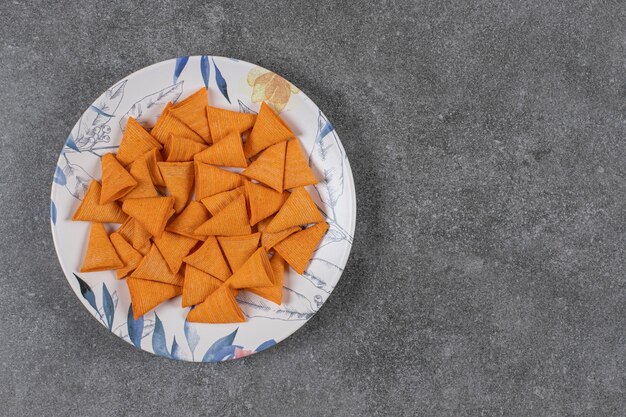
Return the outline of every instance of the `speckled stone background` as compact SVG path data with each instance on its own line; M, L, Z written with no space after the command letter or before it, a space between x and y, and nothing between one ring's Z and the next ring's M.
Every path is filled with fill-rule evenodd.
M626 143L626 8L617 2L597 1L543 2L394 1L314 4L309 1L150 2L145 8L128 1L6 1L0 4L0 413L11 416L562 416L622 416L626 414ZM276 347L247 359L221 364L187 364L159 358L133 348L98 325L69 289L56 258L49 227L49 192L57 156L70 129L84 109L113 82L149 64L180 55L203 53L236 57L273 69L303 89L332 120L342 139L354 171L359 206L355 246L343 277L328 303L304 328Z

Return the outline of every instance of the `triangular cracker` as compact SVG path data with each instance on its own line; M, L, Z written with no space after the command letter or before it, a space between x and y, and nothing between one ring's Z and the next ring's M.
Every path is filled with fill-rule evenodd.
M282 303L283 287L284 275L286 264L284 260L278 254L274 254L270 260L270 264L273 272L274 281L272 287L258 288L251 288L250 291L262 297L279 305Z
M263 102L253 128L244 147L244 152L247 158L252 157L264 149L276 143L289 140L294 137L294 134L279 116L268 105Z
M175 274L179 271L185 257L188 255L191 250L196 244L198 240L174 233L170 232L164 231L160 238L155 238L154 243L167 263L171 272Z
M132 198L158 197L159 195L153 183L151 174L146 159L140 158L131 163L129 171L131 175L137 183L137 186L124 196L121 200Z
M201 136L194 131L172 113L172 108L171 104L168 104L163 111L150 133L154 137L162 144L165 145L168 137L171 135L186 138L199 143L205 143Z
M125 167L134 161L142 157L144 154L152 149L160 150L163 146L156 140L132 117L129 117L126 128L116 155L119 162Z
M263 248L259 248L252 254L226 282L231 288L238 289L243 289L261 287L269 287L273 285L273 274L268 257L267 253Z
M224 208L231 202L238 197L243 194L245 188L241 186L230 191L226 191L207 197L203 198L201 201L202 203L212 215L216 214Z
M131 298L134 319L136 320L161 303L182 294L182 290L181 286L173 285L165 283L128 277L127 282Z
M92 180L85 194L81 203L74 214L71 220L78 221L107 222L116 223L123 223L128 217L117 203L113 202L102 205L100 203L101 186L96 180Z
M278 192L262 185L254 183L250 181L245 181L245 187L250 209L250 224L253 225L277 212L282 206L290 194L285 192Z
M146 256L142 260L135 270L131 275L131 277L154 281L164 282L169 284L182 286L183 282L183 276L178 273L172 273L167 263L158 249L154 244Z
M220 237L217 238L221 248L229 264L231 270L235 273L258 248L261 233L255 233L253 234L240 236Z
M252 128L255 123L256 115L247 113L241 113L224 109L208 106L206 110L213 143L217 143L225 137L229 133L233 131L240 134Z
M277 214L267 227L265 231L273 233L295 226L301 226L312 223L317 223L324 220L319 210L308 193L304 188L296 188L290 195Z
M230 131L222 140L199 153L195 154L194 159L196 161L212 165L235 167L247 167L247 162L243 150L243 145L240 134L235 131Z
M163 154L167 162L175 162L194 161L194 155L198 154L207 148L206 143L199 143L192 140L181 137L170 135L166 140Z
M143 257L135 248L118 233L116 231L110 235L110 240L124 265L123 267L116 270L116 275L118 279L124 278L138 266Z
M184 262L209 274L223 281L227 279L232 275L216 239L214 236L209 236L200 248L191 254L184 258Z
M102 223L92 223L90 229L89 240L84 260L80 270L82 272L91 272L122 268L125 265L119 257L112 244Z
M302 275L308 265L313 253L329 227L327 222L321 222L288 237L274 246L274 250L282 256L296 272Z
M223 282L207 273L188 264L185 269L185 275L183 287L182 307L189 307L203 302L207 297L221 286Z
M200 200L206 197L225 191L231 190L240 186L243 185L243 178L241 175L212 166L197 162L195 164L195 196L196 200Z
M317 184L318 182L309 165L301 148L299 141L296 139L287 142L287 148L285 162L283 186L284 189L290 189L304 186Z
M137 182L125 168L120 164L112 153L107 153L102 158L102 187L100 197L100 204L103 205L118 200L128 194L131 190L137 186Z
M242 172L242 175L260 182L267 185L276 191L283 192L283 184L284 168L287 142L281 142L267 148L265 151Z
M205 299L206 300L187 313L187 320L190 322L217 323L224 323L245 322L245 318L236 300L232 289L225 285L222 285Z
M174 208L177 213L181 212L185 207L188 201L194 185L194 166L193 162L159 162L158 166L170 195L175 198Z
M212 142L208 122L206 115L206 108L208 104L208 97L206 88L201 88L190 96L172 106L171 111L174 116L183 122L201 137L206 143L211 144Z
M199 201L191 201L184 210L167 225L166 230L186 236L202 240L206 240L206 236L199 236L194 234L194 230L210 218L209 214L204 206Z
M248 218L245 196L241 195L231 202L221 211L201 225L194 231L195 234L204 235L229 236L244 235L252 233Z
M146 198L125 200L122 206L122 210L127 214L132 217L148 231L153 237L159 237L162 233L168 220L174 212L173 206L175 201L174 197L155 197L151 198Z

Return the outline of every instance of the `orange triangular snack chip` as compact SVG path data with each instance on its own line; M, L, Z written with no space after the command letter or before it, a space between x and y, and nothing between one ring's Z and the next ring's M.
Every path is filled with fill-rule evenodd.
M101 186L96 180L92 180L85 194L81 203L74 214L71 220L78 221L107 222L116 223L123 223L128 217L116 202L113 202L102 205L100 203Z
M171 272L175 274L179 271L185 257L186 257L198 241L198 240L170 232L164 231L160 238L154 238L154 243L165 260Z
M238 197L244 193L244 187L239 187L229 191L225 191L202 199L201 202L208 210L212 215L216 214L227 206L231 202Z
M130 165L130 173L137 183L137 186L121 199L137 198L154 197L160 196L159 195L152 181L152 177L146 159L142 158L139 158Z
M177 213L181 212L185 207L188 201L193 188L194 180L194 167L193 162L159 162L158 166L168 190L171 196L175 198L174 208Z
M151 310L162 302L178 296L182 293L182 287L160 282L128 277L127 282L131 298L133 314L135 320L142 316L146 313Z
M262 246L268 251L272 248L278 243L294 233L298 232L302 229L298 226L294 226L275 233L264 232L262 235Z
M213 143L217 143L227 136L227 134L233 131L241 134L253 127L257 116L255 114L241 113L224 109L208 106L207 107L206 112L213 142Z
M151 245L150 239L152 235L138 222L130 216L125 223L116 231L121 234L126 240L132 244L132 246L144 255L147 254L147 250L149 250Z
M283 185L284 167L286 151L286 142L281 142L267 148L263 153L242 172L242 175L254 179L267 185L278 192L283 192Z
M301 226L312 223L317 223L325 220L308 193L304 188L296 188L290 195L280 210L266 228L266 232L274 233L294 226Z
M125 265L119 257L112 244L102 223L92 223L90 227L90 232L88 245L85 257L80 272L90 272L121 268Z
M231 190L240 186L243 185L243 177L238 174L208 165L197 162L195 164L196 169L195 172L195 196L196 200L200 200L206 197L225 191Z
M212 293L220 287L223 283L222 281L201 270L189 265L185 269L185 275L183 287L182 307L189 307L201 303Z
M206 88L201 88L190 96L172 106L171 111L174 116L183 122L202 138L208 144L212 143L208 122L206 115L206 108L208 104L208 97Z
M161 149L162 145L149 134L134 118L130 117L127 123L126 128L116 155L119 162L124 166L128 165L139 158L152 149Z
M231 276L231 272L221 251L218 242L214 236L209 236L202 246L193 253L184 258L184 262L209 274L223 281L227 279Z
M303 274L308 264L313 253L329 227L327 222L321 222L288 237L274 246L274 250L282 256L299 274Z
M257 249L261 235L260 232L248 235L241 236L219 237L217 238L231 269L234 274Z
M102 187L100 197L100 204L102 205L119 199L129 193L134 188L137 186L137 182L131 175L117 160L113 154L107 153L102 158Z
M213 165L235 167L247 167L247 162L243 150L243 145L240 134L235 131L230 131L223 139L194 156L194 160L200 162Z
M210 218L209 214L204 206L199 201L191 201L187 206L166 228L167 231L202 240L205 240L206 236L199 236L194 234L194 230Z
M272 220L273 220L274 216L271 216L267 218L262 220L257 223L256 228L258 232L265 232L267 227Z
M189 127L172 113L172 108L171 104L168 104L163 111L150 133L154 137L162 144L165 145L168 137L171 135L186 138L199 143L205 143L201 136Z
M301 148L299 141L297 139L287 142L287 147L285 163L283 187L285 189L290 189L304 186L317 184L318 182L309 165Z
M213 235L228 236L244 235L252 233L248 218L246 203L244 195L240 195L221 211L201 225L194 231L195 234L204 235Z
M168 162L176 162L193 161L195 155L207 149L207 145L203 143L199 143L192 140L181 137L170 135L166 140L164 151L165 160Z
M279 116L275 113L273 109L263 102L253 128L245 144L244 149L245 155L249 158L255 155L264 149L276 143L288 140L296 136L294 134Z
M116 275L118 279L124 278L137 267L143 258L142 254L132 247L133 246L118 233L115 232L110 235L110 240L119 256L124 264L123 267L116 270Z
M270 260L270 264L273 272L273 286L262 288L252 288L248 290L279 305L282 304L283 286L285 267L285 261L278 254L274 254Z
M154 197L152 198L128 199L123 202L122 209L125 213L132 217L152 235L159 238L165 228L167 221L174 212L173 206L175 201L174 197Z
M188 312L187 319L190 322L217 323L225 323L244 322L245 318L236 300L232 289L225 285L222 285L205 299L206 300Z
M250 224L253 225L277 212L282 206L290 194L286 192L278 192L262 185L254 183L246 180L245 185L246 192L250 207Z
M268 257L267 253L264 248L259 248L252 254L226 282L231 288L238 289L243 289L259 287L269 287L273 285L273 274Z
M165 183L162 177L159 169L157 164L162 161L162 155L158 150L154 149L145 154L144 157L148 166L151 175L152 181L155 186L165 186Z
M131 277L136 278L167 283L169 284L183 286L183 276L179 273L172 273L167 263L158 249L154 244L146 255L142 260L137 267L134 272L132 272Z

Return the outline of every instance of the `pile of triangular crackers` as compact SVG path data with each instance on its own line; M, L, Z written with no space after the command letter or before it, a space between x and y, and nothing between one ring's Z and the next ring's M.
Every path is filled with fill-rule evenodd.
M262 102L259 114L241 113L209 106L206 89L201 89L181 102L168 104L151 130L144 129L133 117L129 119L117 154L107 154L102 157L102 181L92 181L82 202L73 216L73 220L91 222L89 241L81 272L115 270L118 279L127 278L134 316L138 318L162 302L182 294L182 307L196 306L187 314L190 322L223 323L246 321L236 299L238 291L249 291L280 305L286 264L302 275L314 251L329 227L304 187L318 183L294 133L272 108ZM109 236L103 223L117 223L122 225Z

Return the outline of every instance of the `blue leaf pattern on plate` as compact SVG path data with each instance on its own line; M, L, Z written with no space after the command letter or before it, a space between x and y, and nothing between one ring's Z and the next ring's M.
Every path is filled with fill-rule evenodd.
M78 165L70 163L66 154L63 154L63 158L59 162L57 169L60 169L64 176L66 182L65 187L72 196L82 201L82 199L92 179L92 178L83 168Z
M106 285L103 283L102 297L104 313L109 330L113 329L112 328L115 310L115 306L112 298Z
M95 300L95 296L91 288L85 281L81 279L78 275L74 274L74 275L78 282L79 283L80 291L82 295L88 302L92 307L93 309L97 311L96 301Z
M79 152L80 152L80 150L77 146L72 135L70 134L67 139L65 145L68 148L74 151Z
M180 360L184 359L184 357L180 348L176 340L176 337L174 336L171 352L170 357L174 359Z
M270 339L258 346L255 350L255 352L259 352L264 350L272 346L276 345L276 341L274 339Z
M63 171L58 165L55 170L54 181L56 183L64 186L67 183L67 179L64 172Z
M225 98L230 104L230 99L228 95L227 83L218 67L217 66L215 62L215 60L213 60L213 62L215 70L215 77L217 85L220 91Z
M214 362L223 360L232 355L234 355L234 351L236 347L233 343L238 330L238 328L231 333L219 339L211 345L205 354L203 358L203 362Z
M170 357L167 347L165 334L162 322L155 313L155 325L152 337L152 345L154 353L166 357Z
M198 334L192 324L185 320L184 325L184 333L187 340L188 346L191 352L193 359L195 349L199 342L200 338Z
M204 82L205 88L209 89L208 88L209 86L210 74L210 64L208 58L208 56L204 55L203 55L200 60L200 69L202 77Z
M316 311L311 304L310 300L303 295L285 286L283 290L285 297L283 297L283 304L278 305L250 292L240 292L237 298L244 314L248 317L264 317L269 319L286 321L299 320L307 320L313 316Z
M119 124L122 130L124 130L129 117L132 117L145 127L151 127L155 124L158 117L168 102L176 102L182 93L184 80L176 83L143 97L132 105L120 120Z
M335 221L336 219L335 207L344 190L343 163L345 157L332 125L320 111L318 119L318 132L311 152L309 158L309 165L320 174L317 178L321 180L315 187L315 188L322 202L326 205L330 212L326 213L330 220ZM327 168L320 172L318 168L323 166L331 167L333 168Z
M253 110L249 107L245 105L242 101L238 99L239 110L241 113L258 114L258 113Z
M117 109L123 97L126 83L125 79L109 89L82 115L80 120L77 134L73 141L76 148L80 151L87 151L92 149L99 143L107 143L111 140L110 135L111 129L108 123Z
M134 315L132 309L132 303L129 307L127 319L127 328L129 337L132 342L136 347L141 348L141 343L143 331L144 324L144 320L143 316L136 320L134 319Z
M51 199L50 206L50 212L51 220L53 224L57 224L56 223L57 212L55 203Z
M173 81L174 85L177 81L182 72L186 65L189 59L189 56L184 56L182 57L176 58L176 62L174 72Z

